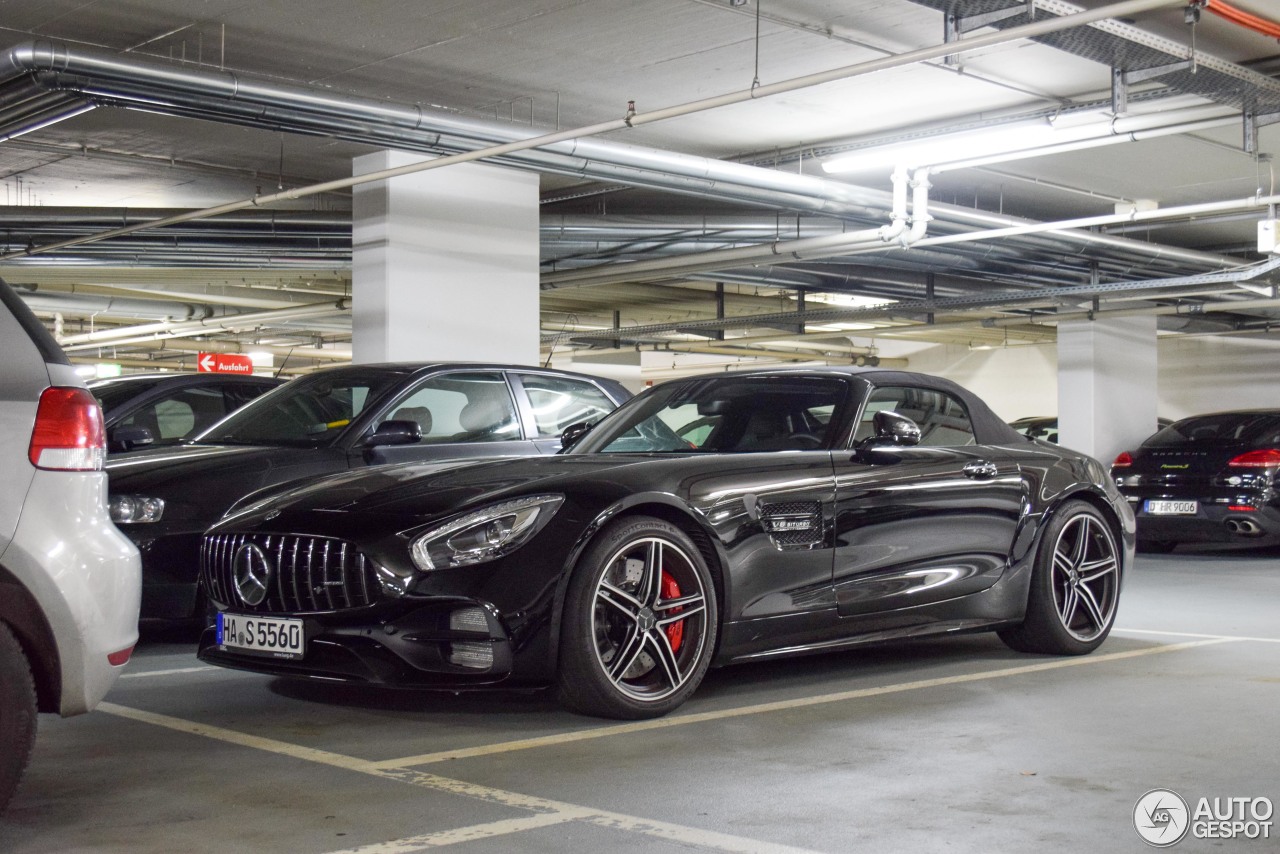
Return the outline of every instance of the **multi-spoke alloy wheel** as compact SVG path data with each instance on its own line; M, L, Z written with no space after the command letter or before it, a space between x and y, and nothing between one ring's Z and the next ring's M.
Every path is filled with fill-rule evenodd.
M716 633L716 603L711 579L703 557L682 530L658 519L632 516L607 529L586 552L570 584L564 611L559 689L563 702L580 711L612 717L635 718L659 716L678 706L696 687L708 667Z
M1115 545L1105 525L1091 515L1079 514L1069 519L1059 532L1053 553L1052 585L1054 601L1059 619L1066 632L1081 643L1090 643L1109 631L1118 601L1119 568Z
M1114 622L1121 584L1121 554L1111 528L1094 507L1082 501L1071 501L1064 505L1047 524L1035 559L1024 622L1020 625L1000 632L1001 638L1013 648L1022 651L1055 654L1082 654L1092 651L1106 638Z

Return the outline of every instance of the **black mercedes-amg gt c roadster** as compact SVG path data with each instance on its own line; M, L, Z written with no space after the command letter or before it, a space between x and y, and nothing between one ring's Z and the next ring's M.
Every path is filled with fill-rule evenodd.
M645 392L594 424L569 426L559 456L382 465L271 489L246 498L205 536L201 581L218 614L200 641L199 657L220 665L282 676L451 690L550 686L571 710L620 719L665 715L689 698L711 666L945 632L994 630L1016 650L1059 655L1085 654L1099 646L1111 630L1134 547L1134 517L1101 465L1089 457L1017 434L972 394L948 380L890 369L827 368L744 372L668 382Z

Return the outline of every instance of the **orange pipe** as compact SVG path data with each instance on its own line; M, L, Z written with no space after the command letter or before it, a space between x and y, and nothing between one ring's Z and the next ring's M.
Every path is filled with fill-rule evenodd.
M1280 39L1280 24L1254 15L1231 5L1222 0L1204 0L1204 8L1231 22L1270 37Z

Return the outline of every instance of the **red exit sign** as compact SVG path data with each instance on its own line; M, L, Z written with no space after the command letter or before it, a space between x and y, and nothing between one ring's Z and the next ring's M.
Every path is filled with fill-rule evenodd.
M250 356L241 354L205 353L198 353L197 372L210 372L244 374L252 374L254 369Z

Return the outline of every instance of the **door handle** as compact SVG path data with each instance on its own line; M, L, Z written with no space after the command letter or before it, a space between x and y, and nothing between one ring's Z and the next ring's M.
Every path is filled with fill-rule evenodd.
M966 476L973 479L987 479L995 477L998 473L998 469L995 463L988 461L975 461L967 464L963 467L963 471Z

